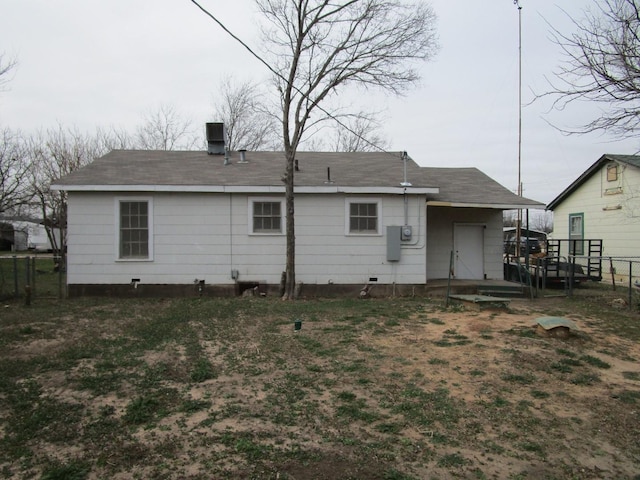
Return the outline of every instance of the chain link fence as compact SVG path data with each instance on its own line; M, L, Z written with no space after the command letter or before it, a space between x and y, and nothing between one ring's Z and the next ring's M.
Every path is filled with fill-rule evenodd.
M23 298L27 304L33 299L46 297L51 298L62 298L66 296L66 278L60 264L59 258L52 255L2 255L0 259L0 300Z
M566 295L573 296L576 288L589 287L594 287L599 290L615 292L615 296L623 302L631 309L640 310L640 257L615 257L591 255L568 255L564 256L553 256L533 257L527 265L518 258L505 257L505 279L513 282L517 282L531 288L532 297L545 296L562 289Z
M640 257L608 257L604 256L600 257L586 256L571 256L570 261L574 262L578 269L583 271L592 270L595 268L599 268L600 284L603 288L610 289L626 297L630 308L640 307Z

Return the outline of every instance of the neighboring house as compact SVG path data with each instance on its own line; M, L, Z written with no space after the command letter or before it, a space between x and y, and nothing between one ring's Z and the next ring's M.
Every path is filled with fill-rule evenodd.
M38 223L31 226L30 225L28 237L28 249L40 252L50 252L53 250L51 242L47 231L47 227L42 223ZM60 245L60 230L56 227L50 227L55 240L58 246Z
M603 247L602 256L633 257L640 256L640 156L632 155L619 155L605 154L594 163L546 207L554 212L554 229L552 235L553 239L601 239ZM583 243L578 241L576 245L576 255L587 254Z
M285 161L282 152L230 152L219 156L198 152L152 151L113 151L56 182L53 188L68 191L68 255L67 278L70 295L138 293L155 294L193 293L205 289L211 293L235 293L257 286L263 291L278 292L286 257L284 185L282 179ZM358 291L366 284L378 284L381 291L402 293L449 275L450 252L455 251L454 274L457 279L503 279L502 210L518 208L544 208L543 204L515 195L475 168L424 168L409 159L403 162L401 153L328 153L298 152L295 176L296 280L303 284L302 294L317 294Z
M25 219L14 217L10 217L3 220L0 217L0 223L12 226L12 231L2 231L3 245L8 245L10 250L15 251L22 251L31 250L39 252L50 252L52 248L47 232L46 228L43 223L37 220ZM56 237L59 238L59 233L55 230Z

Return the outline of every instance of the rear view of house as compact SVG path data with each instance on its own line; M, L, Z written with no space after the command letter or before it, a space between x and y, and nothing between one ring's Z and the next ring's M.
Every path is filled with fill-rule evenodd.
M283 173L286 160L282 152L231 152L211 145L209 151L114 151L58 181L54 188L68 191L68 258L67 277L69 294L232 294L257 286L261 291L277 293L285 263L286 246ZM296 279L303 284L303 295L357 292L366 284L375 284L377 290L400 293L424 286L431 279L448 277L451 252L455 251L455 278L502 279L502 210L517 208L541 208L543 204L517 196L474 168L422 168L404 153L342 153L298 152L295 171Z

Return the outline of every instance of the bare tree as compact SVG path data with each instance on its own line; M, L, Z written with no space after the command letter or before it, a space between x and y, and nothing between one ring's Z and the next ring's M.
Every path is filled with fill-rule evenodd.
M307 137L299 146L299 150L312 151L356 152L378 151L388 149L388 142L380 131L380 123L374 113L361 112L357 114L332 114L336 121L331 125L326 124L307 132Z
M522 224L523 229L529 228L529 229L547 233L550 233L553 229L553 213L550 211L531 211L527 222L523 226ZM517 227L518 223L518 210L507 210L503 212L503 227Z
M31 180L30 184L34 197L36 207L43 219L52 248L61 259L61 266L65 265L67 230L67 192L53 190L49 187L56 180L88 164L95 158L105 153L104 147L95 137L58 126L58 128L39 133L29 139L28 152L31 165Z
M257 85L250 82L238 83L228 76L222 79L217 95L214 98L214 117L224 122L227 136L227 145L230 150L236 150L243 149L256 151L261 150L273 150L277 148L278 140L277 118L269 113L262 101L262 96Z
M94 139L96 151L107 153L112 150L120 150L135 149L136 145L135 140L130 133L125 130L117 128L112 126L110 129L97 128Z
M534 230L542 231L548 234L553 231L553 212L549 211L542 211L538 212L535 212L530 219L529 227Z
M17 60L14 58L7 58L5 54L0 54L0 92L5 90L7 84L10 80L8 75L17 65Z
M28 205L32 197L30 189L28 187L29 163L26 154L26 148L24 139L20 133L11 131L9 128L0 129L0 214L4 215L9 214L15 215L19 214L21 209Z
M270 64L280 96L283 143L286 163L284 179L286 194L286 276L283 299L293 299L295 294L294 158L307 128L331 116L321 105L347 85L379 88L394 94L400 94L419 79L419 73L411 67L413 61L430 59L437 50L434 11L424 2L411 3L398 0L378 0L334 2L327 0L256 0L266 22L263 29L264 43L270 54Z
M135 145L137 149L152 150L193 150L202 140L200 136L195 135L191 120L183 118L172 105L161 105L158 109L145 115L143 124L137 130L135 137Z
M503 212L503 227L517 227L518 223L518 211L516 210L506 210L504 211Z
M377 151L388 148L388 141L379 133L380 125L374 116L363 112L357 115L352 116L344 122L347 128L340 125L335 128L335 133L332 150L338 152L356 152Z
M576 102L593 102L601 107L599 115L594 119L565 133L584 133L603 131L621 138L635 135L640 125L640 23L639 2L635 0L601 0L594 9L587 10L583 19L570 18L575 28L574 34L563 33L552 27L553 40L562 50L565 59L555 74L556 80L551 82L551 91L538 97L553 97L554 107L561 110Z

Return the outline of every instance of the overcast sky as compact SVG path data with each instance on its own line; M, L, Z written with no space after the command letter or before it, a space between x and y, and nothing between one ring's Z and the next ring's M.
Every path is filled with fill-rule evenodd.
M170 105L202 128L204 146L204 122L217 120L211 116L216 87L225 74L241 80L268 81L270 72L188 0L0 0L0 51L20 61L6 92L0 93L0 124L29 133L60 124L88 131L109 126L133 130L145 113L158 109L161 104ZM375 105L377 110L383 110L384 135L389 141L391 150L405 150L422 166L475 166L511 190L516 191L518 174L518 10L511 0L430 0L438 18L441 49L435 60L421 65L422 84L400 98L370 93L340 99L347 105ZM548 123L566 127L576 126L595 111L586 106L561 112L549 111L549 105L538 102L523 108L522 157L523 195L547 204L604 153L634 154L640 149L639 141L615 141L603 135L565 137ZM592 0L521 0L523 47L523 103L530 103L532 91L543 92L547 87L545 77L550 77L561 61L559 49L550 40L550 24L563 31L572 27L564 11L578 18ZM256 9L252 0L201 0L202 4L252 47L259 49L256 30Z

